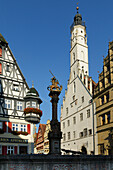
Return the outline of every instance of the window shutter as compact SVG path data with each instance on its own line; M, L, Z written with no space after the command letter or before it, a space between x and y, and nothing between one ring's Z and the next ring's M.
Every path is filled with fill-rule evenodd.
M2 74L2 64L0 62L0 74Z
M2 57L2 48L0 48L0 57Z
M29 135L30 133L30 124L27 124L27 131Z
M17 152L17 146L14 146L14 153L16 156Z
M3 122L3 129L5 133L6 131L6 123L8 122Z
M8 132L11 133L12 129L12 123L10 122L8 122Z
M2 146L2 155L7 155L7 146Z

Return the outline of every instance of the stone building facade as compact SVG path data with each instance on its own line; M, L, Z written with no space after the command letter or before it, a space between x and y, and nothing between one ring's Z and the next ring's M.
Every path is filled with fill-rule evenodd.
M94 101L96 104L96 112L97 126L98 144L98 154L108 155L113 154L113 131L112 133L113 125L113 41L111 42L109 42L109 45L108 54L105 59L104 57L103 66L103 70L99 75L99 80L96 88L94 94Z

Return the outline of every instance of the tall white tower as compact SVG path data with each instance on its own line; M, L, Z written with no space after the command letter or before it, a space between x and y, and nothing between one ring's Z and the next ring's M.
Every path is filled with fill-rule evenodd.
M84 73L88 75L89 74L88 65L88 47L87 42L86 29L85 22L82 21L82 18L81 13L80 15L78 11L79 9L77 6L77 13L74 18L74 21L71 27L71 41L70 58L70 75L71 75L70 79L73 80L77 75L78 73L80 77L80 72L81 74L83 69L84 71Z
M66 152L71 150L83 152L89 154L95 153L95 149L94 136L95 131L94 130L94 119L96 119L97 118L93 116L95 112L93 105L90 101L92 101L92 96L94 89L95 84L91 77L89 77L88 62L88 47L87 42L86 29L85 22L82 21L82 16L78 13L79 8L77 6L77 13L74 18L74 21L71 27L71 39L70 60L70 77L67 85L67 89L65 91L65 95L63 98L63 104L61 108L61 130L63 135L63 139L61 141L61 145L62 151Z

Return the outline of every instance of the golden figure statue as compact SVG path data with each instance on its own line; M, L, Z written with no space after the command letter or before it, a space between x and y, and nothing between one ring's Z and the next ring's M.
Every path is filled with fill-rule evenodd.
M53 76L51 80L52 84L53 85L50 85L47 89L50 91L57 91L61 92L62 88L62 84L61 86L58 81L52 73L51 70L50 72Z

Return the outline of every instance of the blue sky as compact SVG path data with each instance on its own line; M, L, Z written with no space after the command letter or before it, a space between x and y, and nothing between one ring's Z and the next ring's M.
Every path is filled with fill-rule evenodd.
M43 112L43 115L41 119L41 123L46 123L47 119L51 119L51 108L50 97L49 99L47 88L50 84L51 75L49 71L50 69L59 81L59 83L63 85L63 89L60 98L58 108L58 118L60 118L60 109L65 91L67 87L67 80L69 79L70 63L70 27L73 21L73 19L76 13L76 5L77 1L73 0L9 0L4 1L0 0L0 15L0 32L8 42L11 49L24 76L30 88L32 85L32 81L34 81L34 87L38 90L40 97L43 101L41 108ZM113 40L113 0L94 1L88 0L79 0L79 12L82 16L84 21L86 22L87 30L88 41L89 51L89 65L90 75L94 81L98 82L98 75L97 71L101 72L103 64L103 56L107 56L108 46L108 42Z

